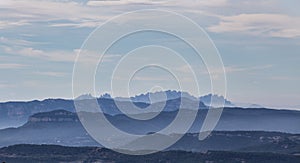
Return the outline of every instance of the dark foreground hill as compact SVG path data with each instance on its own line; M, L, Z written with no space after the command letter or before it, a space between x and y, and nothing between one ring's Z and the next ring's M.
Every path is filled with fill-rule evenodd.
M201 163L199 162L208 163L228 163L226 162L235 163L239 163L243 162L248 163L264 163L268 162L273 163L300 163L300 156L292 155L277 154L267 153L248 153L226 152L221 152L211 151L204 153L196 153L181 151L172 151L160 152L153 154L141 156L133 156L121 154L110 150L101 148L93 147L68 147L49 145L16 145L0 149L0 161L3 162L4 161L8 163L35 163L39 162L48 163L58 162L95 163L122 163L129 162L134 163L145 162L154 163L158 162L163 163Z

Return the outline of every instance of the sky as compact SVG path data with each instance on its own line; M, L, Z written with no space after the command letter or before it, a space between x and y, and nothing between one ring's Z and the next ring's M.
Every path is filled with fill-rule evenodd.
M184 0L89 0L0 0L0 101L15 101L54 98L72 98L72 74L76 57L84 42L95 29L118 15L128 12L146 9L155 9L164 10L180 14L192 20L206 32L214 43L221 56L226 73L227 85L226 97L230 100L237 103L253 103L273 107L300 108L300 63L300 1L293 0ZM95 88L97 95L110 91L109 78L113 72L112 69L125 54L130 53L134 58L127 62L131 65L155 58L167 61L173 66L174 70L182 74L186 74L187 65L176 60L176 57L157 56L161 54L168 55L172 50L185 55L188 62L197 71L201 95L207 94L211 92L210 78L217 78L222 71L218 69L213 70L208 74L204 63L193 58L193 52L188 46L172 36L162 33L148 31L129 36L122 39L109 49L102 65L98 67L95 79ZM143 93L151 90L170 89L178 89L178 84L173 76L165 70L153 67L135 72L130 85L129 95ZM123 78L127 76L130 68L125 66L121 70L115 79L121 90ZM189 84L189 77L185 76L181 79L187 91L194 95L195 88ZM146 48L135 51L131 51L142 46L155 44L169 48L154 47L150 50ZM130 21L126 20L116 23L116 26L130 26ZM134 21L149 23L147 17L139 16ZM179 21L174 27L179 32L185 32ZM124 91L114 92L118 96L126 96L128 92ZM151 19L164 19L159 14ZM87 58L84 62L93 62L94 58Z

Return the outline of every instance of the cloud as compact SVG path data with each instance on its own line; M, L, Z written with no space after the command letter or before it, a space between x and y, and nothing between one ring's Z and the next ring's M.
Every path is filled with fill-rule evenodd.
M27 65L22 64L10 63L6 63L4 64L0 64L0 69L19 69L24 68L29 66Z
M202 74L209 74L213 75L216 74L220 74L224 73L224 70L226 74L231 73L240 72L253 71L265 69L271 68L274 66L272 65L264 65L260 66L245 67L235 66L225 66L224 69L211 69L209 72L203 68L198 71ZM189 66L187 65L183 65L185 66L178 67L176 70L180 72L186 73L190 72Z
M49 71L46 71L42 72L34 72L34 74L46 76L57 77L63 77L67 75L66 73L60 72Z
M10 0L1 0L0 20L0 29L2 29L43 22L52 27L96 27L110 18L116 15L136 10L156 8L171 10L176 10L181 11L187 9L201 10L199 8L212 7L219 7L227 4L227 0L188 0L184 1L178 0L91 0L86 3L82 3L85 1L81 1L59 0L61 1L47 0L42 1L38 0L20 0L16 1ZM109 7L114 7L113 10Z
M6 83L0 83L0 88L2 89L6 88L10 88L15 87L15 85Z
M71 27L82 28L84 27L91 28L99 26L101 23L98 21L83 21L79 23L72 22L74 23L62 23L52 24L49 26L54 27Z
M184 1L180 0L176 0L174 1L170 0L168 1L170 5L173 4L177 5L178 6L191 7L195 9L195 8L204 7L217 7L226 6L228 4L228 0L188 0Z
M262 36L280 37L287 38L300 37L300 17L293 17L288 15L278 14L239 14L241 15L229 16L220 16L221 21L216 25L211 26L207 28L210 32L220 33L229 32L236 32L249 34L253 35Z
M141 76L137 76L139 77L135 77L131 80L145 81L169 81L170 79L162 77L151 77Z
M67 20L76 23L85 23L88 21L102 21L107 18L104 13L109 9L100 10L96 8L87 6L81 3L72 1L55 1L47 0L43 1L37 0L20 0L16 1L8 0L1 0L0 20L0 29L17 26L27 25L33 23L44 22L51 25L51 22L55 24L61 24L53 21L62 20Z
M184 0L186 1L178 0L92 0L88 1L87 5L94 6L113 5L118 5L141 4L152 5L171 6L179 6L183 7L184 6L188 7L203 6L222 6L226 4L227 4L227 0L209 0L211 1L205 0Z
M272 65L264 65L262 66L245 67L235 67L233 66L225 67L225 72L228 73L239 72L252 71L261 70L271 68L274 66Z
M0 29L4 29L9 28L32 24L43 23L48 26L57 28L62 27L93 28L98 26L110 18L116 15L136 10L153 8L166 9L181 13L196 13L202 16L210 16L209 20L200 22L200 24L204 22L210 22L206 25L209 31L217 33L232 32L243 33L261 36L282 37L287 38L300 37L300 18L287 15L277 14L272 13L280 12L276 6L278 2L273 0L259 1L253 1L249 0L238 2L231 0L143 0L58 0L20 0L16 1L10 0L1 0L0 21ZM211 23L216 23L218 20L217 24L212 25ZM276 11L271 12L272 8ZM211 20L217 18L217 20Z
M24 20L19 20L17 21L13 20L15 21L5 20L0 20L0 29L4 29L20 26L28 25L31 23L28 23L28 22Z
M167 2L169 0L89 0L87 3L88 6L95 6L112 5L120 5L137 4L162 4Z
M0 37L0 43L5 44L3 45L14 46L28 46L40 44L45 44L43 43L33 42L21 39L13 39L4 37Z
M4 52L8 54L18 55L22 56L27 57L37 58L51 61L68 62L74 62L75 60L77 50L71 51L48 51L48 52L30 47L19 47L17 48L5 46L4 48Z
M45 51L40 49L36 49L31 47L14 47L2 46L4 50L5 53L9 54L18 55L26 57L30 57L49 61L60 62L75 62L77 55L80 51L80 49L75 49L72 51L65 51L61 50L51 51ZM81 60L78 62L84 62L89 64L92 63L98 62L99 56L100 55L96 52L88 51L90 52L84 52L85 57ZM111 62L116 60L114 59L120 57L120 55L116 54L110 55L104 55L102 62Z
M291 76L273 76L269 79L273 80L288 81L296 81L300 80L300 78L299 77Z
M274 66L272 65L264 65L260 66L245 67L233 66L225 66L224 69L213 69L208 72L209 71L202 71L199 73L206 74L207 74L214 79L218 79L219 78L221 74L225 73L225 75L227 75L233 73L244 73L246 72L257 71L271 68Z

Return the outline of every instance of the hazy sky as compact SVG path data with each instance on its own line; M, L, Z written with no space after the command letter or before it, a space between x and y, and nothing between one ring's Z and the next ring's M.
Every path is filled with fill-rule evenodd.
M227 98L235 102L256 103L269 106L285 107L300 106L300 94L300 12L299 8L300 4L299 0L179 0L123 0L105 1L97 0L92 1L84 0L0 0L0 101L25 100L50 98L72 98L72 74L75 57L82 44L89 34L97 27L114 16L127 12L143 9L162 9L179 13L193 20L207 32L220 52L227 74ZM173 48L179 52L188 55L192 52L168 35L147 32L136 36L129 41L123 39L118 46L111 48L109 52L112 56L108 57L104 62L108 65L112 65L114 59L141 45L155 43ZM133 87L131 91L135 93L142 93L149 90L147 83L155 83L165 85L164 89L175 89L167 76L163 71L152 68L145 71L138 76L138 72L132 83ZM101 76L96 76L96 88L100 94L109 90ZM201 91L205 94L210 93L208 76L203 72L203 76L197 76L203 83ZM152 52L147 51L143 54L150 56ZM177 65L180 72L185 68ZM121 91L119 95L125 95Z

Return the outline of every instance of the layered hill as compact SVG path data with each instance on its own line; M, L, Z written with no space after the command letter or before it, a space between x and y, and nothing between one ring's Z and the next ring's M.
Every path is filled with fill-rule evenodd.
M133 97L123 98L119 97L111 98L109 94L105 94L99 98L94 97L89 94L83 95L75 99L76 100L86 101L86 108L95 107L91 105L90 100L96 99L99 105L104 113L109 115L113 115L122 114L116 105L115 100L124 107L129 108L131 107L131 101L135 105L141 108L146 108L150 103L159 108L163 104L161 103L166 103L166 106L164 107L164 111L174 111L179 108L180 99L182 98L187 105L192 104L189 109L194 109L207 108L206 106L212 105L213 106L218 106L224 102L225 106L229 107L233 107L235 105L233 103L227 100L222 96L214 95L210 94L205 96L199 97L195 97L186 92L174 91L169 90L167 91L149 93L138 95ZM58 99L45 99L47 100L40 101L36 100L27 102L10 102L0 103L0 129L11 127L16 127L20 126L25 123L30 116L37 113L43 112L47 112L61 109L72 112L76 112L74 104L74 100ZM194 102L197 102L198 107L194 107ZM214 99L215 103L212 103L212 99Z
M273 130L286 130L288 124L281 126L280 125L270 126L266 123L273 124L273 121L269 122L267 115L275 116L277 111L278 116L289 113L276 110L261 110L255 114L247 109L230 109L226 108L217 127L217 131L212 132L208 138L202 141L198 141L198 135L201 126L202 120L205 110L201 110L198 114L197 119L189 132L180 140L167 150L181 150L199 152L204 152L208 150L236 151L267 152L274 152L286 154L295 154L300 153L300 134L294 134L275 132L270 132ZM39 113L31 116L26 124L20 127L0 130L0 143L1 147L17 144L52 144L68 146L101 146L90 137L81 124L76 113L60 110L44 113ZM176 115L176 112L164 112L156 118L150 121L130 121L130 118L124 115L106 115L107 119L116 127L127 132L137 134L148 134L152 132L157 132L169 124ZM162 135L158 140L163 141L177 135L173 133L168 135ZM99 130L104 132L108 130L99 124ZM146 144L142 138L134 141ZM297 130L297 124L289 130ZM262 123L256 123L263 119L267 119ZM92 115L89 117L93 118L94 113L86 113ZM291 120L291 115L285 118ZM232 117L239 117L242 119L236 119ZM297 117L293 111L293 116ZM256 130L265 130L263 131L254 131ZM97 118L95 122L97 125Z
M39 113L47 112L57 110L61 110L61 109L72 112L76 112L73 100L55 99L49 99L41 101L21 102L14 102L0 103L0 128L15 127L20 126L25 123L30 116ZM196 109L207 108L202 102L196 101L191 100L187 98L179 98L175 99L171 99L164 102L159 102L151 105L159 111L162 106L164 111L175 111L179 109L180 103L184 101L185 107L186 105L189 109L198 110ZM108 115L114 115L123 114L119 109L114 100L115 99L100 98L97 101L102 110L98 110ZM84 104L87 109L95 107L91 101L94 99L84 99L79 101ZM131 108L132 104L130 101L118 101L118 105L123 106L121 107ZM139 102L134 102L133 104L140 108L146 108L150 104ZM133 114L135 112L130 112Z

